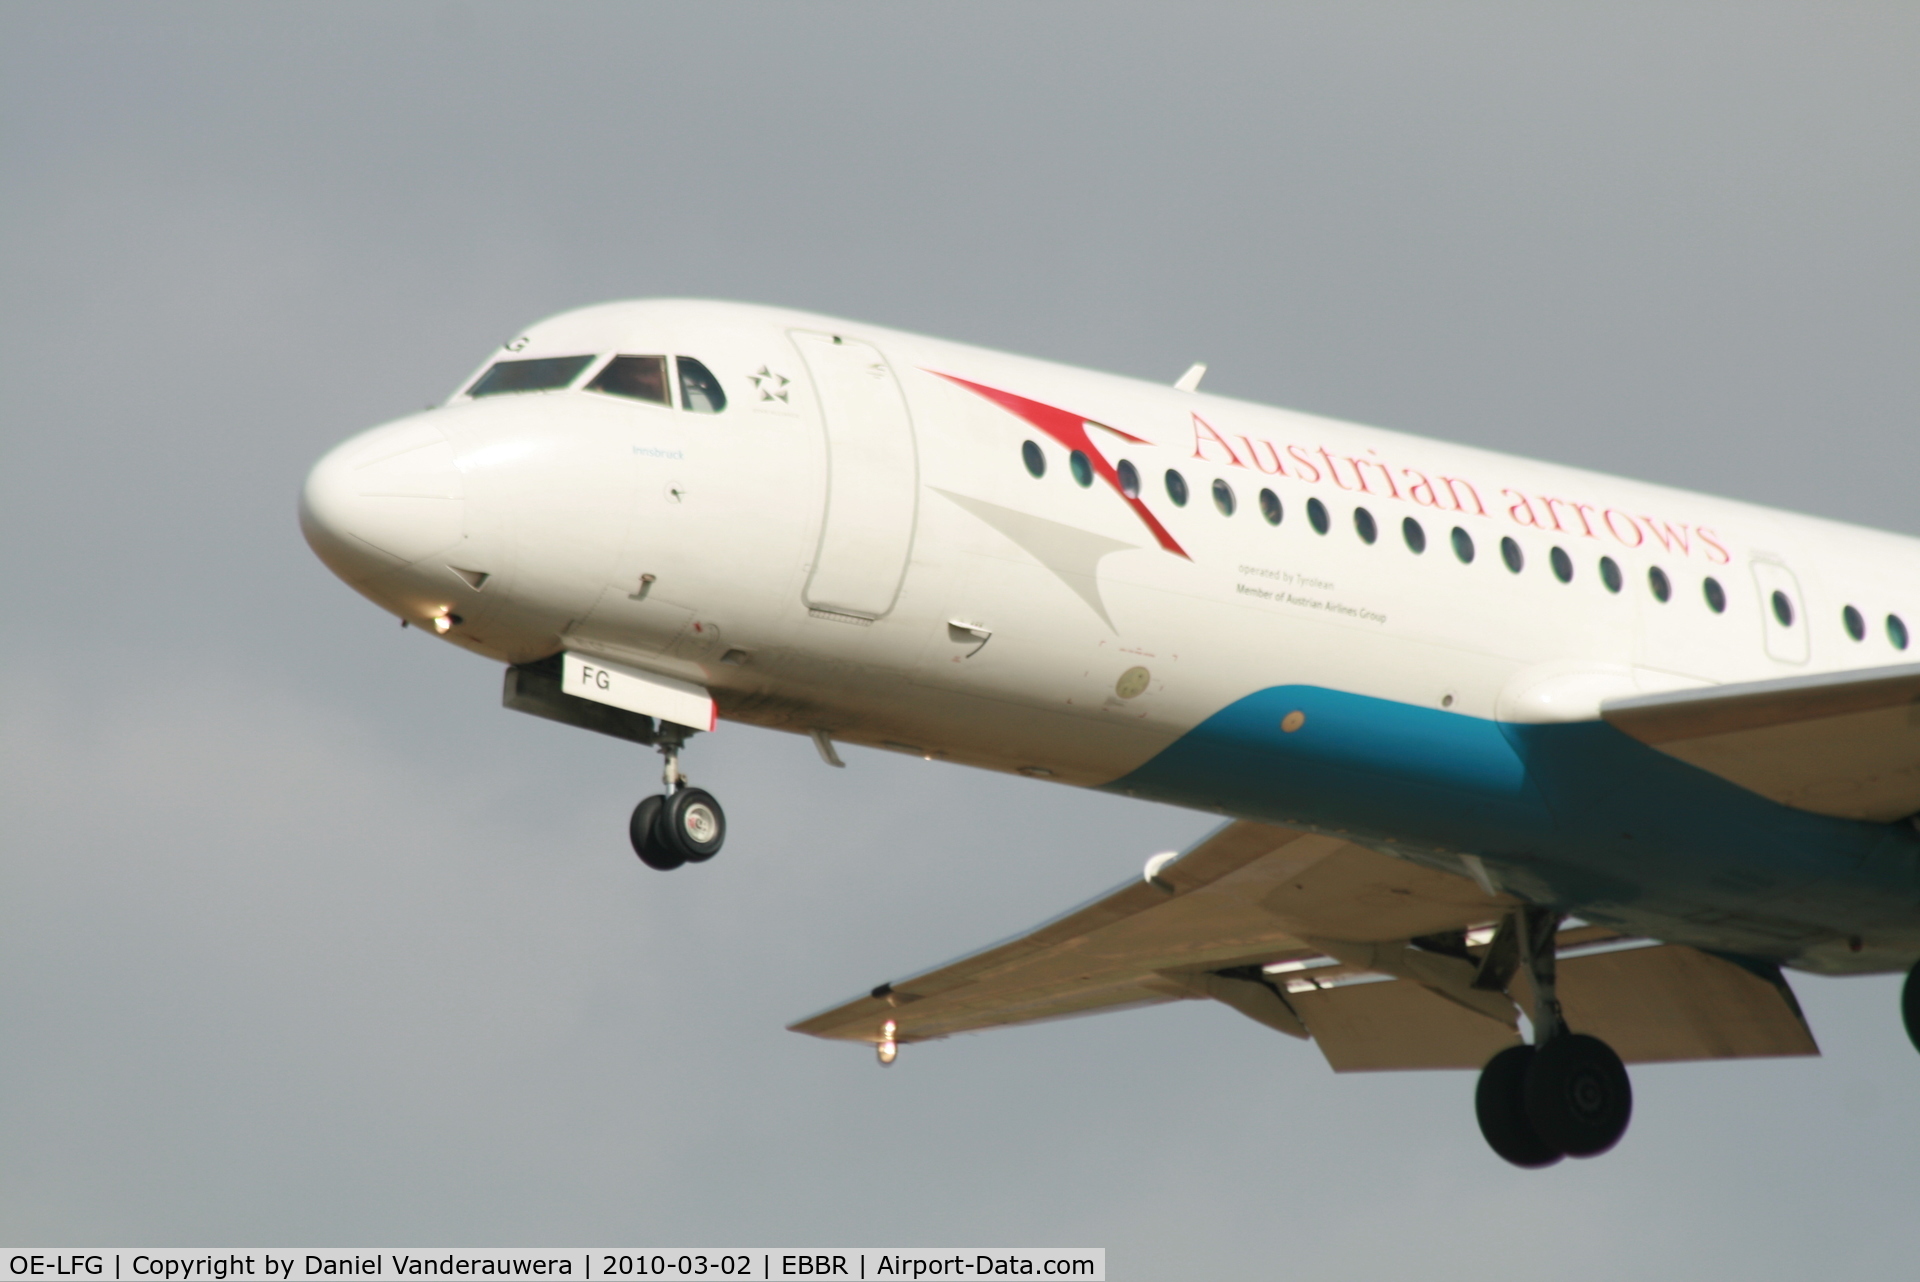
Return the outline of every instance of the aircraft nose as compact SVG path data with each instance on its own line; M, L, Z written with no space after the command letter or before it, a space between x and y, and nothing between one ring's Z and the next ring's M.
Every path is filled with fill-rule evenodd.
M459 543L465 534L465 496L453 446L439 426L428 417L414 417L374 429L349 440L323 456L308 475L300 501L301 530L313 551L338 577L355 584L420 560Z

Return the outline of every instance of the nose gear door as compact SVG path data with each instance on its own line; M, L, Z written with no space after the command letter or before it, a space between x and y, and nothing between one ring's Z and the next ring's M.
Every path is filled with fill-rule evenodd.
M825 517L811 573L803 591L804 602L813 609L874 620L888 613L898 594L910 553L918 499L916 444L904 395L883 354L871 344L823 333L794 331L790 334L811 373L823 413L828 463Z

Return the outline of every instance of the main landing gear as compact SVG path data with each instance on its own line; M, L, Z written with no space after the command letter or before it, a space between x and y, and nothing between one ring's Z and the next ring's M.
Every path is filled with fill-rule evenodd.
M649 867L664 871L708 860L721 850L727 825L722 807L710 793L690 786L678 765L679 750L685 743L685 733L661 741L660 749L665 760L663 775L666 794L646 797L637 804L630 821L629 836L636 855Z
M1503 923L1482 963L1476 986L1505 988L1516 969L1525 968L1533 990L1533 1044L1507 1047L1484 1066L1476 1091L1476 1111L1483 1136L1498 1155L1514 1165L1531 1169L1550 1165L1565 1157L1593 1157L1610 1150L1625 1133L1632 1113L1630 1078L1617 1054L1603 1040L1567 1031L1555 991L1555 938L1562 918L1544 909L1524 908Z
M1902 994L1902 1015L1906 1030L1916 1049L1920 1049L1920 961L1910 969L1904 984Z

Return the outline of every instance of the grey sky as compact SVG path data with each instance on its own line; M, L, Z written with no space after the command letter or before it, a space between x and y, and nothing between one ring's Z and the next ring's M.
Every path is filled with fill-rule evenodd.
M1203 358L1212 390L1919 533L1920 12L1905 4L1390 5L7 6L0 14L0 586L0 1242L1106 1245L1114 1277L1487 1277L1553 1267L1564 1277L1883 1275L1912 1266L1920 1064L1898 1027L1893 980L1798 981L1824 1060L1638 1069L1635 1127L1614 1155L1529 1176L1481 1146L1466 1073L1333 1077L1314 1050L1200 1003L906 1048L900 1064L782 1032L784 1022L1049 917L1209 826L1207 817L861 751L829 772L804 741L724 726L687 763L728 805L734 834L714 865L662 877L624 850L624 813L656 776L642 752L499 710L497 669L394 625L311 559L292 511L304 469L337 439L440 398L497 342L543 314L607 298L680 293L785 303L1165 380Z

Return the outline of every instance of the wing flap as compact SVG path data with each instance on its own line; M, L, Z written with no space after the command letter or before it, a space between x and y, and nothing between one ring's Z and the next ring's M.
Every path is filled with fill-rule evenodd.
M1558 964L1557 990L1570 1027L1606 1040L1628 1063L1758 1057L1819 1055L1818 1047L1795 998L1777 969L1744 965L1688 947L1668 944L1566 958Z
M1520 1042L1518 1032L1443 999L1416 984L1392 981L1348 984L1324 990L1294 994L1290 997L1331 1067L1337 1072L1398 1069L1481 1068L1497 1051Z
M1835 817L1891 822L1920 812L1920 664L1700 689L1611 701L1601 707L1606 722L1652 747L1783 804Z

